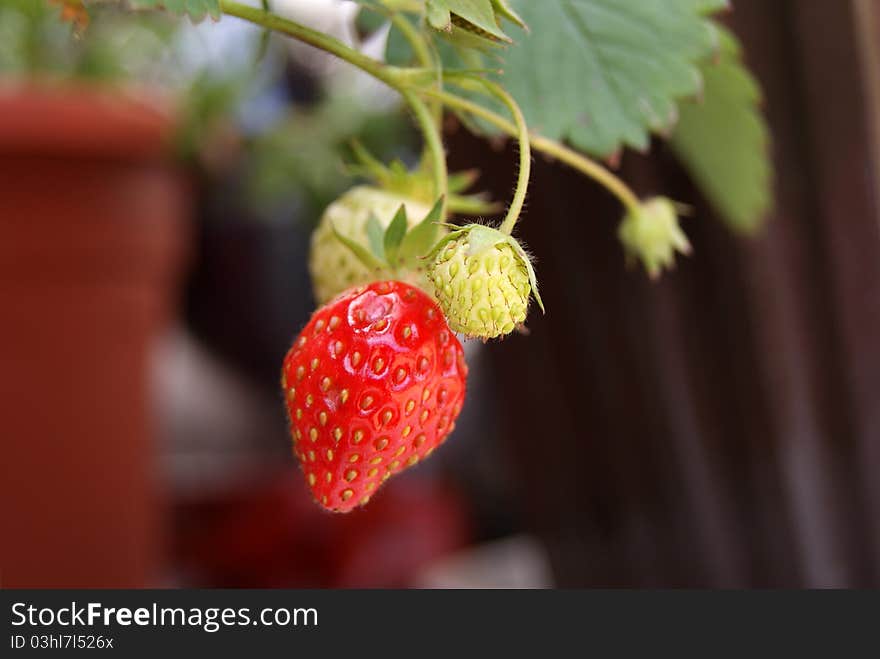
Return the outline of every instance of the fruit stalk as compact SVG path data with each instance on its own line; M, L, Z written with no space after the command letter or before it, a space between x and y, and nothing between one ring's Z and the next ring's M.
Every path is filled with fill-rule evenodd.
M437 68L432 52L422 34L416 30L407 18L399 12L393 11L385 12L392 23L401 33L412 49L417 61L421 67L430 70L436 70ZM443 106L439 100L435 99L430 103L431 116L436 126L441 127ZM423 165L427 163L430 156L426 145L426 149L422 156ZM437 85L441 84L442 78L437 76Z
M531 131L530 142L532 147L546 155L557 159L599 183L615 196L631 212L639 209L639 200L633 191L619 178L600 164L554 140L546 138ZM493 111L475 102L444 90L423 89L421 93L441 100L446 106L463 111L485 120L514 138L518 132L516 125Z
M284 34L331 54L357 67L392 87L399 89L399 84L395 76L396 67L391 67L364 54L348 46L337 39L326 34L259 8L254 7L230 0L219 0L220 9L224 13Z
M330 36L279 16L232 0L219 0L220 8L224 14L236 17L284 34L332 54L366 72L401 93L416 87L408 76L412 70L390 66L365 55ZM561 161L602 185L618 198L629 211L637 212L639 208L639 200L624 182L600 164L556 141L531 133L531 146L537 150ZM417 86L419 94L435 98L448 107L458 109L483 119L515 138L518 133L516 125L488 108L450 92L432 87Z
M502 233L510 235L521 213L528 187L531 169L531 151L529 130L524 116L519 106L510 94L498 84L485 78L465 77L454 74L444 75L457 84L466 88L470 88L469 81L477 82L483 88L480 90L496 98L506 106L514 119L516 131L520 152L518 177L515 192L507 213L499 229Z
M445 153L439 129L432 116L430 111L423 101L413 92L409 90L400 90L403 97L411 109L423 135L428 153L430 157L435 189L435 198L442 198L440 218L445 221L446 215L448 177Z

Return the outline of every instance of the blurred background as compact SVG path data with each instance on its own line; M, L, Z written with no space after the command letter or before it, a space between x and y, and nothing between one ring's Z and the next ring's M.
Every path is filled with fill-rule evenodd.
M537 158L521 236L535 254L547 315L531 314L528 334L489 344L468 343L468 399L454 435L429 461L390 481L367 508L340 517L314 506L292 455L278 382L282 357L314 307L306 266L309 235L326 204L356 182L342 166L354 137L383 158L416 163L421 145L395 95L347 66L230 18L197 26L156 16L100 12L85 31L57 20L58 8L29 0L0 0L0 530L0 586L336 587L878 587L880 581L880 1L738 0L726 20L744 43L749 63L764 88L776 174L776 206L763 232L751 241L728 233L661 141L649 155L626 153L619 172L642 195L663 193L695 207L685 224L695 252L655 283L626 265L615 232L621 210L602 189L559 165ZM482 170L481 186L503 201L512 189L516 161L512 146L481 141L450 120L445 132L451 168ZM383 52L385 31L357 19L355 4L333 0L274 0L275 11L327 31L375 56Z

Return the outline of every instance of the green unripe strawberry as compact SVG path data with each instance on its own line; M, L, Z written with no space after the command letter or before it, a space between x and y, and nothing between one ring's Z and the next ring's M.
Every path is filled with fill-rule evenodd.
M323 304L345 290L353 286L367 283L379 278L335 237L333 230L359 244L369 245L367 226L371 216L378 220L381 229L386 229L391 222L400 206L404 205L410 228L429 212L431 205L374 187L364 185L352 188L328 206L312 236L309 264L315 298L318 304ZM414 283L430 294L432 290L423 273L417 273Z
M674 265L675 253L689 254L691 250L690 244L679 224L676 204L668 199L661 197L655 197L642 202L637 210L629 212L619 226L618 235L626 250L628 257L640 259L651 278L656 278L664 268L670 268Z
M530 297L533 293L543 309L537 289L534 271L525 250L512 237L495 229L480 225L470 225L451 233L433 249L428 270L440 306L446 315L450 328L467 336L486 339L499 337L511 332L526 319Z

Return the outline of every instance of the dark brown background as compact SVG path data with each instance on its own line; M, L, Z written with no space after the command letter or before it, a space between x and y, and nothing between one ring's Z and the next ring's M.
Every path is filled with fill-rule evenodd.
M560 586L880 586L880 268L880 84L875 46L880 37L880 5L872 0L851 3L820 0L739 0L728 22L743 40L750 64L763 85L774 139L776 206L762 235L754 241L733 236L724 228L672 158L658 144L651 158L627 154L621 173L644 195L661 192L697 206L694 217L685 221L695 252L658 283L624 267L614 230L621 209L600 188L567 169L539 159L521 236L541 258L537 269L549 314L530 319L530 339L512 338L488 351L499 378L501 432L514 469L526 525L547 542ZM502 199L512 186L511 152L495 151L459 130L449 141L453 167L479 165L487 174L484 182Z

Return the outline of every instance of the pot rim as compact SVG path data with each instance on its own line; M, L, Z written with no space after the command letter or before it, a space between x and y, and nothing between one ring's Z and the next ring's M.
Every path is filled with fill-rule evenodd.
M23 156L90 157L130 161L165 159L171 154L171 146L175 125L175 114L167 94L153 88L99 84L80 81L21 81L0 79L0 157L15 155Z

